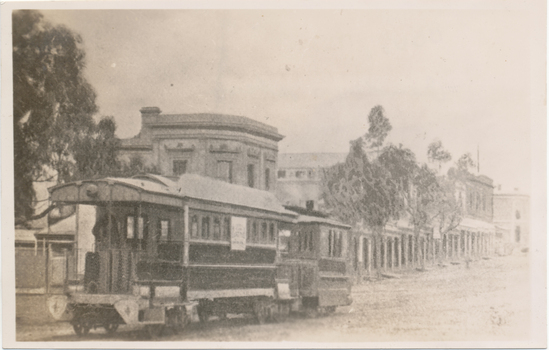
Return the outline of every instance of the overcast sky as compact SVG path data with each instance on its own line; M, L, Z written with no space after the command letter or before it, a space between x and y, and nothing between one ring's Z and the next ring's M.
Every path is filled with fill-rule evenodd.
M286 138L279 144L281 152L347 152L350 140L366 133L368 112L376 105L382 105L393 126L389 141L409 147L424 161L428 143L439 138L456 159L466 151L476 155L479 146L481 172L493 178L495 183L528 191L530 184L530 34L528 13L515 11L465 10L453 11L411 10L172 10L54 11L42 11L51 22L65 24L82 36L87 56L87 77L96 90L101 115L114 115L118 125L118 136L123 138L135 136L140 130L140 107L157 106L165 113L187 113L210 112L241 115L275 126Z

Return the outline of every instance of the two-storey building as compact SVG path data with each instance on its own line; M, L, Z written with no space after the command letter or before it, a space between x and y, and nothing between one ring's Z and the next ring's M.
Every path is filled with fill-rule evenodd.
M494 224L501 228L498 232L498 237L503 245L512 248L516 247L525 248L529 246L530 216L530 199L529 195L521 192L517 189L511 190L504 190L499 185L494 196Z
M231 183L274 192L276 188L276 178L278 143L283 137L276 128L242 116L214 114L162 114L158 107L145 107L140 110L142 124L140 133L135 137L121 140L120 159L129 162L132 157L140 157L146 166L153 167L162 175L169 177L177 177L186 173L196 174L222 180Z

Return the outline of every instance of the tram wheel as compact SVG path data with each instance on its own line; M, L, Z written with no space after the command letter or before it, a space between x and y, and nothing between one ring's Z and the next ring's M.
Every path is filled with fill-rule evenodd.
M263 324L266 322L267 318L267 313L266 313L264 308L259 309L261 310L256 311L255 316L256 320L258 324Z
M166 324L174 334L180 333L185 327L189 321L186 311L185 307L174 307L174 308L167 310L166 314L167 320Z
M254 307L254 315L256 320L258 324L264 324L272 315L271 309L271 305L267 302L263 300L259 300L255 302Z
M117 331L119 324L115 323L111 323L109 324L105 324L103 327L107 333L107 334L111 335L115 333Z
M201 323L204 323L208 321L210 315L208 311L205 307L201 306L200 305L197 309L198 316Z
M277 309L272 315L272 317L274 321L279 323L284 322L288 319L290 311L290 305L286 303L279 303Z
M73 328L77 336L83 336L88 334L90 330L91 327L88 326L81 323L75 323L74 325L73 323Z

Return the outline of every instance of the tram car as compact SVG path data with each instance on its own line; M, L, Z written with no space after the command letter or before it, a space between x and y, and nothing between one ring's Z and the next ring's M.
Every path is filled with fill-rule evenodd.
M152 336L158 336L166 326L176 332L184 328L195 309L201 322L213 315L223 317L230 313L252 313L260 324L269 319L283 319L293 310L331 310L350 303L350 281L346 251L349 227L328 219L300 215L283 207L272 193L186 173L176 181L158 175L141 175L130 178L109 178L62 184L50 189L50 198L53 205L92 205L96 207L96 221L92 231L95 239L94 251L86 253L83 279L76 281L66 280L64 294L50 296L48 306L54 318L71 322L77 335L87 334L92 329L103 327L110 334L121 324L144 325Z

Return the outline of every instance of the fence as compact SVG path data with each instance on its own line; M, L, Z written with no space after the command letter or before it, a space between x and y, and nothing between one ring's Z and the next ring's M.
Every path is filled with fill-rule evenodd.
M16 248L15 252L16 292L20 293L41 294L62 292L66 278L73 281L81 278L77 270L77 255L85 255L85 252L78 252L67 249L54 249L50 246L47 250L28 248Z

